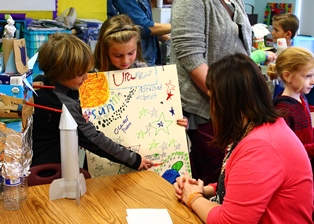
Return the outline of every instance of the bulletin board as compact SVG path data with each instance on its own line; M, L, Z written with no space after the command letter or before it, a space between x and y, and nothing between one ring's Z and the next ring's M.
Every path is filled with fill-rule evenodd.
M292 12L292 8L293 4L287 3L267 3L265 10L264 19L264 24L269 25L267 26L272 25L272 16L276 14L290 13Z
M156 165L149 169L161 175L174 169L182 174L186 172L190 173L190 166L186 131L184 127L177 125L177 119L183 118L177 74L176 65L167 65L165 66L159 66L115 71L100 73L91 73L80 88L80 98L83 111L90 115L90 120L96 127L96 128L114 141L140 154L153 161ZM87 160L89 172L94 177L125 173L134 171L127 167L100 157L92 153L87 150Z

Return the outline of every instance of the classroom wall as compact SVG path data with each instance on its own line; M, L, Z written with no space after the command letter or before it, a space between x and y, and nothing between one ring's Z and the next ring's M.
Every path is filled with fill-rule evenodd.
M74 7L76 10L78 19L79 18L91 18L98 19L102 21L104 21L107 17L107 0L59 0L58 6L58 14L60 15L62 12L70 7Z
M78 19L79 18L91 18L98 19L102 21L104 21L107 17L107 0L73 0L57 0L58 2L58 6L57 11L59 16L64 11L70 7L74 7L76 10ZM0 9L0 13L26 13L26 17L36 19L53 19L53 12L35 11L1 11Z
M58 6L57 10L59 15L65 10L73 6L76 10L78 18L95 18L103 21L107 18L106 14L107 10L107 0L58 0ZM293 12L297 11L295 9L296 3L301 0L244 0L244 3L250 4L254 6L254 13L258 15L258 22L263 23L264 12L267 2L286 3L290 3L294 4ZM53 12L49 12L27 11L26 17L37 19L53 19ZM250 13L251 7L246 7L247 11ZM9 11L1 11L0 9L0 13L5 12Z
M245 3L248 3L254 5L255 7L254 13L257 14L258 14L258 23L263 23L264 16L266 5L268 2L275 3L291 3L293 4L293 8L292 9L293 13L296 13L296 7L299 0L244 0Z

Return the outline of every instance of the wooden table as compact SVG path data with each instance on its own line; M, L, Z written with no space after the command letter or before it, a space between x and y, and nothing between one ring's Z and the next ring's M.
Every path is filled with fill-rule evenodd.
M115 223L113 224L127 223L126 216L126 208L162 208L167 209L174 224L202 223L198 217L184 205L178 202L174 194L173 186L157 174L151 171L141 171L130 173L96 178L86 179L87 192L81 197L80 204L77 204L76 200L66 199L49 200L49 185L41 185L29 187L28 201L23 202L21 209L14 211L8 211L3 209L3 201L1 201L0 212L0 224L52 223L66 223L73 224L82 223L86 224L101 223Z

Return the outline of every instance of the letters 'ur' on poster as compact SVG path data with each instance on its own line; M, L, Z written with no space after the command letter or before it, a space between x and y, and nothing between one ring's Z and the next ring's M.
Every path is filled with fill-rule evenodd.
M114 141L142 155L154 162L155 166L149 169L162 175L168 170L174 169L182 174L186 172L190 173L190 167L186 132L184 127L178 125L176 121L183 118L177 74L176 65L167 65L165 66L159 66L88 74L88 78L80 88L80 98L83 111L90 115L90 120L96 127L96 128ZM94 177L131 172L133 170L123 165L111 162L92 153L87 150L87 160L90 174Z

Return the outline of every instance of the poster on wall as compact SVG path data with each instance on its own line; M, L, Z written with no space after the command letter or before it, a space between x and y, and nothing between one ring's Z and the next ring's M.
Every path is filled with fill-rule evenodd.
M182 174L186 172L190 173L190 168L186 129L177 124L177 120L183 118L177 74L176 65L161 66L149 67L88 74L88 78L80 88L80 98L83 111L90 115L90 120L96 127L96 128L114 141L138 153L154 162L155 166L149 169L161 175L172 170L175 170ZM93 177L95 177L132 172L133 170L125 166L100 157L86 150L86 155L89 171Z
M265 10L264 17L264 24L268 25L272 25L272 17L277 14L292 13L292 10L293 4L285 3L267 3Z

